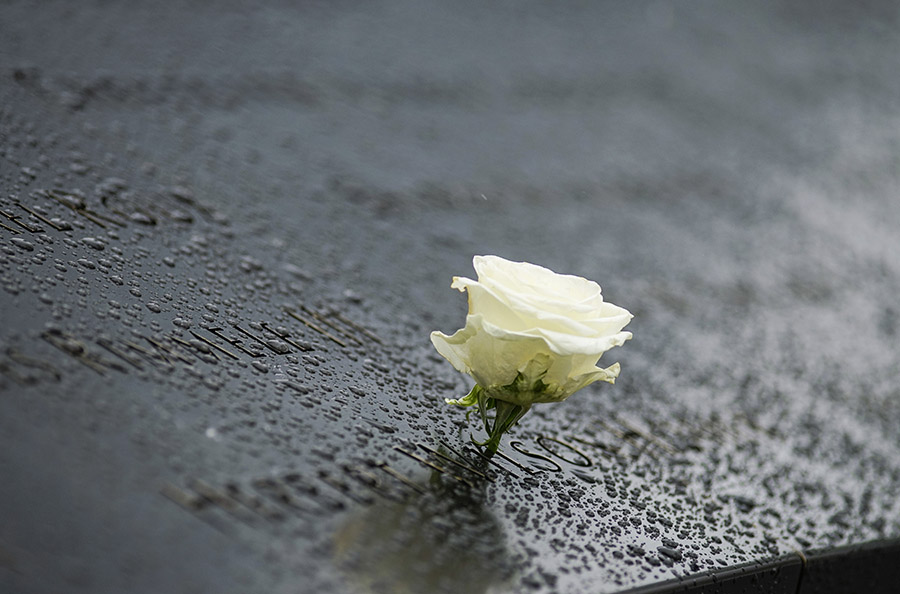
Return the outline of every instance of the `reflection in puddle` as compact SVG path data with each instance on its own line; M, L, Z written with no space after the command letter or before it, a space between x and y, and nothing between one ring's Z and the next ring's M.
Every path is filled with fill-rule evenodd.
M412 495L405 503L381 499L342 526L335 535L334 552L337 564L345 574L348 584L359 592L394 593L419 593L428 592L479 593L505 591L504 584L510 576L504 536L501 526L485 506L483 485L474 489L434 476L425 493Z

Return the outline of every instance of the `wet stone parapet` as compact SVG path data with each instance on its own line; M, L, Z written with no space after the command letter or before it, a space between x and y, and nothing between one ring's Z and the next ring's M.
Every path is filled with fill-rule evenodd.
M782 288L763 266L758 278L735 283L707 260L667 277L635 255L635 279L617 278L637 302L636 335L626 372L615 387L593 387L559 407L537 407L491 457L471 442L479 427L443 400L463 396L470 387L426 343L452 297L423 287L420 260L449 269L487 228L491 245L517 250L523 237L559 258L562 232L545 240L544 220L592 217L582 185L565 186L568 201L537 187L512 209L479 191L433 182L413 191L354 181L338 162L314 191L267 163L303 143L277 126L281 152L257 154L232 139L241 110L264 116L286 104L303 118L334 102L353 111L371 103L425 115L430 128L415 134L447 140L440 118L487 109L532 111L546 104L578 109L609 97L600 83L555 81L519 73L499 91L484 80L403 78L367 84L244 68L236 74L200 76L179 70L63 73L23 63L0 72L0 470L0 509L0 591L259 592L589 592L832 591L848 575L873 593L891 582L900 532L900 449L891 383L892 310L885 309L869 363L875 378L849 393L861 372L803 352L813 340L771 318L751 319L776 298L799 304L798 313L817 319L843 295L825 263L792 270ZM791 214L780 203L692 208L679 204L644 213L654 194L680 185L705 197L738 192L725 174L702 174L602 189L629 199L612 205L620 221L641 223L619 233L589 225L577 245L625 244L634 228L676 238L670 219L697 217L692 231L702 256L747 225L747 209L787 252L796 247L776 231ZM860 257L859 276L883 279L891 300L892 270ZM660 239L645 260L690 260ZM712 326L739 345L729 357L702 332ZM272 190L272 206L253 204ZM172 6L172 20L191 16Z
M298 548L303 552L278 574L281 587L311 569L330 589L342 589L348 580L362 588L451 589L459 585L453 574L464 565L469 592L491 585L540 590L593 591L600 582L608 592L659 583L664 592L673 576L720 575L730 568L766 560L795 559L792 552L823 543L882 538L896 531L896 501L876 497L871 482L858 488L842 484L842 474L780 460L785 436L758 426L742 415L716 412L700 418L626 409L588 418L542 408L490 458L469 442L470 425L439 402L462 388L415 335L385 324L390 308L364 309L332 287L286 268L269 270L264 254L253 253L225 218L186 187L127 182L101 165L91 165L91 176L74 171L36 173L23 166L47 151L51 140L28 136L14 156L6 153L5 195L0 200L5 245L1 259L6 318L1 364L6 422L37 423L35 416L63 414L80 439L104 441L117 434L127 440L142 463L110 469L117 475L136 475L173 531L195 531L206 525L251 548ZM27 463L52 469L58 460L43 457L31 447L18 453ZM19 139L31 127L5 115L6 136ZM861 449L853 464L885 465L889 459ZM28 582L28 574L4 578L16 588ZM859 507L869 510L865 525L851 517ZM67 454L65 464L93 464L89 460ZM185 573L204 556L189 555ZM885 481L897 469L883 466Z

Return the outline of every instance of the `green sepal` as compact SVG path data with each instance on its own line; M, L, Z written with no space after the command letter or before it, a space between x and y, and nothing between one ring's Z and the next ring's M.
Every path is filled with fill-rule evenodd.
M460 406L469 407L477 405L486 432L489 436L487 440L480 442L473 440L477 445L486 446L491 453L496 452L499 447L500 441L504 433L514 426L530 408L530 405L521 405L493 398L487 395L481 386L476 384L467 396L459 400L446 399L446 403ZM495 409L494 415L490 416L488 412ZM466 415L468 420L472 410L470 409Z
M445 399L445 402L448 404L466 407L472 406L478 403L479 399L483 391L480 385L476 384L468 394L461 399Z

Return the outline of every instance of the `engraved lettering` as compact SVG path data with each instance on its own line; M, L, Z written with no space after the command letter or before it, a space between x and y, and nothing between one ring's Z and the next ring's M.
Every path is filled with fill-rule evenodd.
M230 344L239 350L254 358L258 358L263 356L261 353L250 351L242 345L242 341L235 339L230 339L223 334L221 328L214 328L210 327L205 329L217 337ZM237 360L239 357L220 347L215 347ZM211 345L214 343L201 338L195 332L191 331L194 336Z
M631 446L634 451L630 455L631 461L637 461L643 453L647 452L652 457L654 457L648 449L652 442L643 437L639 432L629 428L621 429L611 425L599 419L598 422L604 429L615 437ZM620 449L617 453L622 453Z
M218 507L224 510L236 518L249 524L253 524L253 517L247 513L248 510L239 502L223 491L199 479L192 479L189 486L192 490Z
M238 356L206 338L200 335L192 330L188 331L197 339L213 348L222 353L235 360L239 360ZM222 330L220 329L208 329L214 334L213 330ZM224 337L219 337L224 339ZM216 336L219 336L217 333ZM215 353L212 354L215 356Z
M482 472L470 466L448 456L421 443L415 444L420 448L462 469L473 473L489 481L493 480Z
M635 423L626 421L619 417L615 420L622 426L646 440L651 442L670 454L674 454L678 452L677 448L676 448L660 437L651 432L638 427Z
M535 442L554 456L570 464L585 467L589 467L593 465L593 461L585 454L572 445L559 439L543 435L540 435ZM548 444L548 442L558 444L574 453L576 457L574 459L565 457Z
M223 524L221 520L202 512L208 508L216 508L214 502L202 496L187 490L178 487L170 483L166 483L160 490L160 494L167 498L191 513L196 518L201 520L214 529L225 534L229 534L228 526Z
M379 337L366 328L348 319L339 313L336 312L332 315L343 323L360 332L377 343L382 344L382 342Z
M228 496L247 508L256 513L266 520L283 520L285 517L284 513L280 510L269 506L259 497L248 494L241 490L239 486L233 483L227 483L224 488Z
M163 354L160 352L152 352L139 345L126 340L121 340L117 343L123 348L135 352L145 360L156 366L162 365L168 368L173 367L173 363Z
M359 345L363 344L357 337L338 326L333 322L314 311L301 304L300 307L303 311L303 312L312 317L319 322L326 325Z
M386 463L383 462L376 464L376 467L397 480L404 484L408 487L420 494L424 494L425 490L413 481L398 471L391 467Z
M143 369L141 362L120 350L116 346L112 340L106 337L100 337L95 341L98 345L125 361L139 370Z
M34 210L30 209L22 204L17 202L16 204L21 208L36 218L58 231L63 231L72 227L68 227L55 223Z
M45 330L40 336L55 347L76 359L83 364L101 375L105 375L106 371L111 369L125 373L126 369L116 362L105 359L97 354L88 352L85 344L77 340L70 335L59 330Z
M102 228L107 228L106 222L122 227L127 227L126 223L123 222L88 209L81 198L67 192L60 190L50 190L45 192L46 196L55 200L62 205L70 209L77 214L89 220Z
M212 503L209 500L194 493L185 490L170 483L167 483L161 488L160 493L175 503L192 512L198 511L206 507Z
M347 497L359 503L366 505L371 505L374 501L370 496L353 492L349 485L341 480L331 476L325 469L318 472L318 478L326 484L337 490Z
M139 346L132 343L125 343L143 352L148 353L150 357L160 359L168 365L173 366L174 362L168 357L170 356L175 358L186 364L192 364L194 360L188 358L184 355L168 348L162 343L150 337L142 337L153 346L154 352L147 351Z
M130 215L117 208L109 204L110 196L106 195L101 198L101 203L111 212L125 219L137 222L149 226L155 226L158 220L152 214L128 201L118 197L118 199L128 203L134 211Z
M450 472L446 469L398 446L394 446L393 449L418 462L442 474L444 474L457 481L474 488L475 485L466 479Z
M617 455L622 446L606 444L598 441L591 441L573 436L569 439L571 439L585 445L599 449L601 454L609 458L617 458Z
M2 227L6 229L14 234L21 234L22 232L18 229L9 226L1 222L0 223L0 227Z
M282 480L297 492L314 498L314 501L335 510L342 509L346 506L342 501L333 498L321 493L317 487L303 480L300 474L296 473L291 473L283 476Z
M242 328L238 324L233 324L233 328L257 343L277 354L286 354L284 350L280 350L274 347L268 343L250 333ZM290 352L289 350L286 352Z
M31 233L38 233L44 230L38 227L33 227L22 221L20 216L6 211L0 208L0 215L3 215L6 219L25 230ZM14 231L18 231L6 225L3 226Z
M534 474L535 472L534 470L530 469L502 452L498 450L495 454L513 464L517 467L526 472L530 474Z
M513 449L522 454L536 460L541 460L549 463L553 465L553 468L549 468L533 463L538 469L556 472L562 472L562 467L555 461L541 454L533 452L524 448L524 444L519 441L511 441L510 445Z
M400 497L387 489L380 477L358 466L342 465L342 468L347 475L353 478L380 496L397 501L403 501L406 497Z
M287 307L283 307L284 310L288 315L301 322L308 327L320 333L343 347L347 347L347 345L344 341L325 330L316 324L299 315L294 309Z
M254 489L266 497L282 505L305 512L309 512L314 511L312 507L300 500L290 492L288 486L276 479L272 478L256 479L250 484Z
M466 453L471 453L475 455L486 462L495 466L499 469L516 478L520 478L519 475L507 468L501 465L492 457L486 455L475 449L469 448L465 448ZM441 444L461 457L460 453L455 450L445 442L441 440Z
M5 361L0 361L0 372L19 384L26 385L31 385L39 383L43 377L54 382L59 382L61 379L61 373L48 362L32 357L25 355L11 347L6 350L7 357L13 362L22 367L39 371L39 375L34 375L30 373L23 373L14 366Z
M268 324L262 321L261 325L264 329L277 337L301 351L307 352L313 350L312 348L307 345L303 345L291 340L286 332L280 332L276 329L271 328Z

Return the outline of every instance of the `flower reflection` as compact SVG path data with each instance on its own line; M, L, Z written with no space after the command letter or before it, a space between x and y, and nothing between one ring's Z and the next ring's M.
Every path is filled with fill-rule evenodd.
M367 508L342 526L335 535L334 552L338 565L346 575L348 586L359 592L388 593L419 593L424 592L481 593L506 590L503 586L510 576L504 535L501 526L485 505L483 489L440 479L436 473L427 487L402 502L384 499Z

